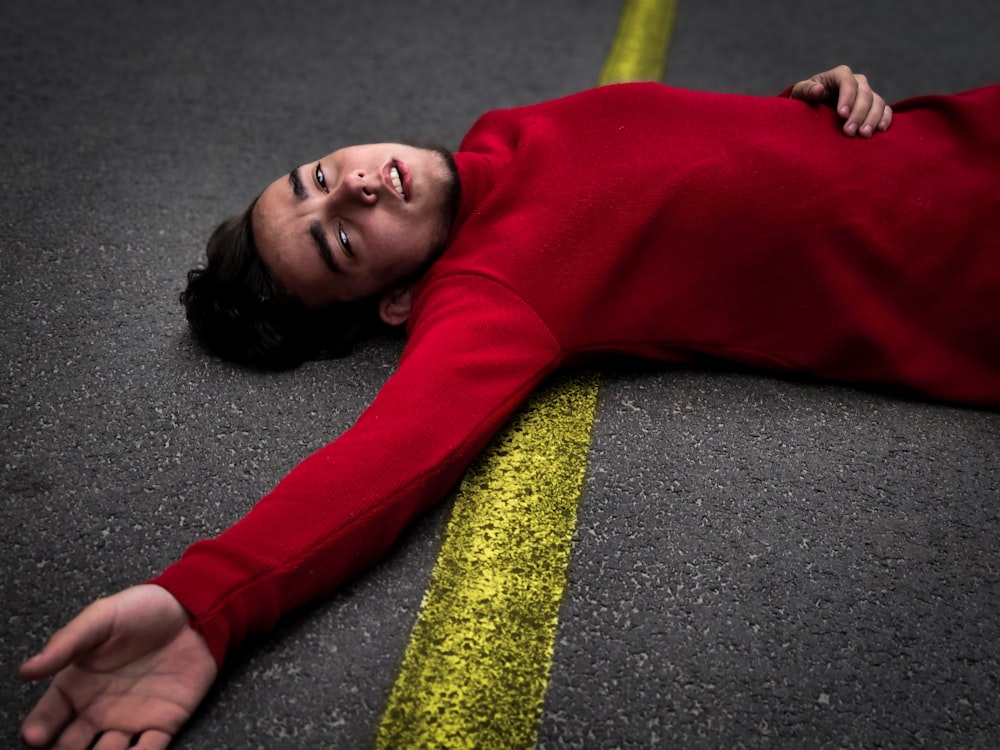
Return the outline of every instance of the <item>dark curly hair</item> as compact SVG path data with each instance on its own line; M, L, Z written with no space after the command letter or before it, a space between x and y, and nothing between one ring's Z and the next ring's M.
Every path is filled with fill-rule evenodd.
M212 352L225 359L264 369L290 369L309 359L340 357L349 354L358 338L390 329L378 317L375 300L364 300L317 311L310 309L286 292L272 276L259 257L253 235L251 216L257 200L245 211L218 224L207 242L207 264L187 272L187 288L180 296L190 326L197 339Z

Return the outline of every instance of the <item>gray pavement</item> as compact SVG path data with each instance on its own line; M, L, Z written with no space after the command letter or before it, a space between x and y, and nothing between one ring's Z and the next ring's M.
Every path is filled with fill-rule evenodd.
M13 667L82 604L157 573L196 539L225 529L302 457L348 427L391 370L401 343L374 341L348 360L314 363L282 376L248 372L209 359L188 339L176 297L214 222L244 206L275 175L340 144L383 139L435 140L453 146L481 111L559 96L594 84L618 20L619 3L605 1L292 3L180 1L157 6L44 0L0 9L0 315L0 410L5 438L0 448L0 590L4 607L0 622L0 745L14 746L18 721L41 691L17 683ZM749 373L607 366L539 744L546 748L743 747L995 747L1000 744L998 574L1000 414ZM357 748L370 743L436 555L447 504L418 523L387 560L332 598L286 620L275 635L238 655L177 748ZM922 91L951 91L1000 80L996 43L1000 9L994 2L870 2L833 5L683 1L666 80L678 86L766 94L842 60L866 72L892 100Z

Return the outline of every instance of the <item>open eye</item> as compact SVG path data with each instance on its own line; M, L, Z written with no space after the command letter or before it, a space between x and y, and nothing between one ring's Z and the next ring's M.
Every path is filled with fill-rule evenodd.
M318 162L315 171L315 178L317 183L321 189L325 192L329 192L329 191L321 165Z
M345 231L342 224L338 223L337 235L340 243L347 255L353 257L354 254L352 249L350 240Z

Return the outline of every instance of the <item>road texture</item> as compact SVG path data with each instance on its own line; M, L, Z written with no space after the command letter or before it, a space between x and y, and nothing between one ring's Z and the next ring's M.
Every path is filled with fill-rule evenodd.
M489 109L539 101L595 85L622 8L609 0L269 3L258 0L148 4L42 0L0 9L0 314L0 410L5 438L0 446L0 595L0 718L5 746L15 746L17 724L41 691L18 683L14 667L83 604L157 573L194 541L232 524L298 460L348 428L393 368L401 342L373 341L347 360L308 364L289 374L266 375L224 365L204 355L187 336L176 297L213 224L244 206L273 177L338 145L391 138L456 144L477 115ZM996 747L1000 742L1000 552L1000 414L745 372L611 366L600 368L600 396L536 746L546 748L744 747ZM235 655L202 710L175 744L179 748L359 748L373 743L428 583L451 507L450 501L418 523L384 562L330 599L285 620L275 634ZM953 91L1000 80L996 43L1000 7L991 2L880 1L819 6L692 0L681 3L664 80L682 87L771 95L798 79L843 61L867 73L889 100L927 91Z

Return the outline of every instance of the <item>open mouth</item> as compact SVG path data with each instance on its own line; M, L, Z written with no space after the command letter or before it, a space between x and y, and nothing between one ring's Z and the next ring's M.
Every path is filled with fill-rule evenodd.
M388 171L389 178L393 188L404 200L409 200L404 187L403 178L400 172L398 165L394 162L390 167Z

